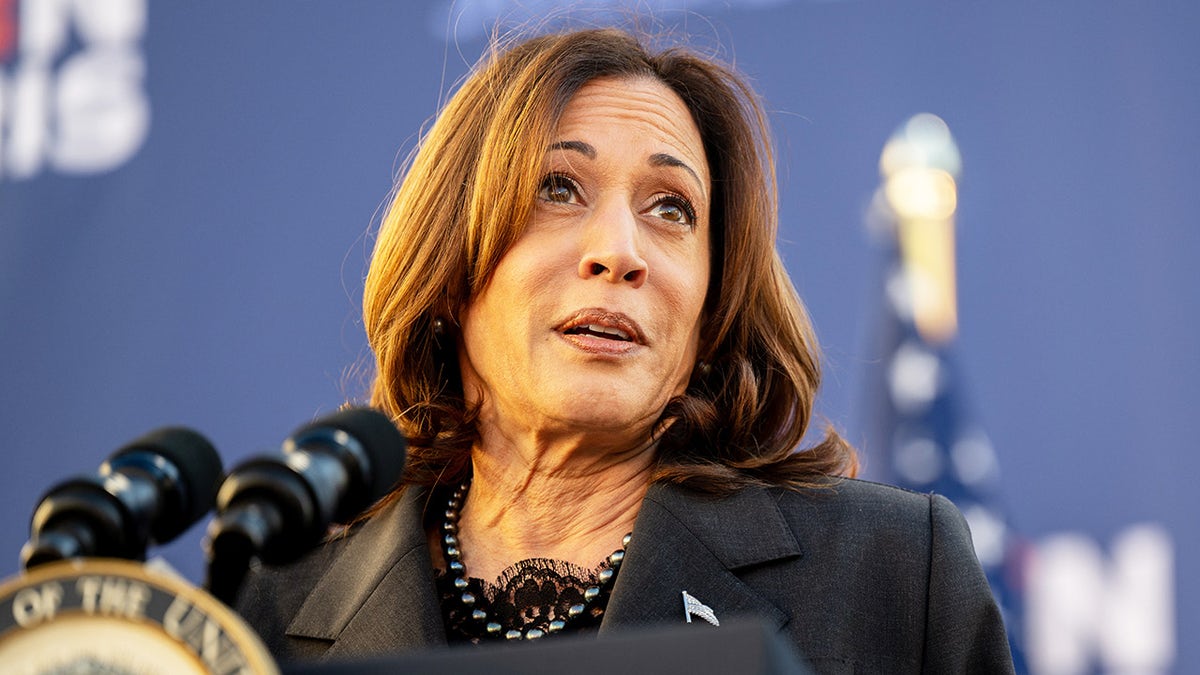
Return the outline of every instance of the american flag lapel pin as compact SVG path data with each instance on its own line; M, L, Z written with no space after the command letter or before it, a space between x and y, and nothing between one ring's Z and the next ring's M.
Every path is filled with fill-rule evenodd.
M712 609L684 590L682 593L686 622L691 624L693 615L700 618L715 626L720 626L719 621Z

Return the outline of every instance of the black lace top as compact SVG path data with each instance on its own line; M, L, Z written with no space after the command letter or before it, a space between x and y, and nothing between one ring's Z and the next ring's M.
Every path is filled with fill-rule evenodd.
M585 588L596 586L599 573L610 565L603 563L594 569L587 570L565 561L536 558L521 561L507 568L493 584L477 578L469 578L467 591L476 596L476 606L486 611L490 620L500 623L504 630L538 628L545 630L548 624L555 619L566 621L568 607L582 602ZM454 589L452 576L439 569L435 577L449 643L473 643L504 638L487 634L484 623L472 619L471 612L459 599L463 591ZM607 599L601 599L590 606L583 616L569 620L563 634L595 633L598 629Z

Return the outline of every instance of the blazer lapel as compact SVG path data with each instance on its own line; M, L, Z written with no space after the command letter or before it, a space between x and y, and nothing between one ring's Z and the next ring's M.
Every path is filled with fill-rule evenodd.
M802 550L767 489L758 488L743 489L731 497L715 500L673 485L657 484L650 488L635 524L634 533L621 568L600 629L601 634L654 623L678 624L685 621L683 598L684 590L711 609L719 620L741 616L755 616L780 629L790 620L789 615L738 578L737 569L803 555Z
M287 629L287 635L333 641L326 656L361 656L429 646L446 644L440 609L434 590L433 573L423 521L428 492L419 488L408 488L396 504L368 521L346 544L314 588Z

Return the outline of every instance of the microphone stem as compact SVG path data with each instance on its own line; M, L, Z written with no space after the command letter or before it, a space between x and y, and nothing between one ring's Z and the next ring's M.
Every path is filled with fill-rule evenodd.
M277 508L266 500L247 500L226 511L212 521L208 529L208 564L205 586L212 595L230 607L235 605L238 593L252 563L265 548L271 532L279 530L282 517Z

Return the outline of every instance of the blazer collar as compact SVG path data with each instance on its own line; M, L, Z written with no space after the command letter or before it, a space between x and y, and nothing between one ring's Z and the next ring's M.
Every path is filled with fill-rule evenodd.
M790 619L789 615L740 579L736 570L803 555L800 546L778 507L771 491L765 488L745 488L729 497L714 499L674 485L656 484L647 493L635 524L634 533L619 573L601 629L602 633L654 623L677 623L685 620L682 592L686 591L713 610L718 619L754 615L781 629Z
M365 655L446 644L441 611L434 590L434 577L423 520L430 492L420 487L410 487L403 493L398 502L369 520L348 541L334 559L287 628L287 635L334 641L326 655Z

